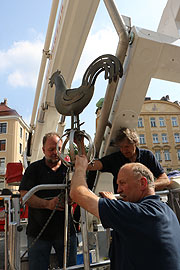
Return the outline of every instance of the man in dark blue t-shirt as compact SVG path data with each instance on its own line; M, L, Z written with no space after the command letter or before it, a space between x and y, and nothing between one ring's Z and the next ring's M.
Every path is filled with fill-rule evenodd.
M89 190L85 179L85 175L88 164L85 156L76 156L75 171L71 183L71 188L70 195L72 199L85 209L100 219L104 228L113 228L112 242L110 254L111 266L111 270L153 270L167 270L171 269L176 270L180 270L180 254L179 250L180 244L180 227L176 216L172 210L167 204L161 201L159 196L155 195L154 180L153 175L147 167L140 163L131 163L123 165L119 171L117 180L118 188L117 192L121 195L122 200L117 200L111 192L102 192L104 198L100 198Z
M150 169L156 179L155 184L155 190L161 190L167 187L170 182L165 172L161 165L150 150L138 148L138 142L139 144L138 136L134 129L125 128L121 128L118 133L115 140L114 145L117 145L118 152L113 153L109 155L105 156L98 160L95 160L93 163L89 164L87 170L92 171L100 170L99 171L112 173L113 177L113 182L114 192L117 193L117 177L119 170L124 164L132 162L138 162L143 164ZM89 177L88 182L89 187L93 187L93 183L91 183L91 177Z

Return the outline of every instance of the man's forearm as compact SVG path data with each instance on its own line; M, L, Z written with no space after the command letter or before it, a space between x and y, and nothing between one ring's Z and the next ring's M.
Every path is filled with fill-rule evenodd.
M72 196L72 193L81 192L81 188L83 187L88 190L88 187L86 181L86 171L84 169L80 168L76 168L75 172L74 173L71 181L71 185L70 196Z
M50 209L50 200L42 199L44 198L39 198L38 196L34 195L32 195L31 198L28 199L27 204L29 206L33 208L42 209ZM20 191L21 196L23 197L27 192L28 191Z
M170 183L170 181L166 174L164 173L162 174L158 177L154 183L155 183L155 189L156 191L161 190L162 190L168 187Z
M74 202L75 201L77 203L86 210L93 214L94 215L99 218L98 203L99 199L94 193L89 190L86 181L86 169L85 165L84 167L79 164L81 164L80 161L84 162L83 161L83 157L81 160L80 157L76 157L78 160L73 176L71 182L70 196Z
M33 208L45 209L46 207L48 210L48 200L40 198L35 195L31 195L33 196L27 201L28 206L32 207Z
M98 170L102 170L103 166L101 161L99 160L94 160L93 162L88 165L87 170L94 171Z

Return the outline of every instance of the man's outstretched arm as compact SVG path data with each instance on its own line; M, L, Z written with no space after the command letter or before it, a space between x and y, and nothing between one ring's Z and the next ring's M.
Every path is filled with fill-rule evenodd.
M162 174L156 179L154 183L155 183L155 190L157 191L166 189L170 185L170 181L168 177L164 172L163 174Z
M83 208L92 214L99 218L99 214L98 205L99 199L94 193L89 190L86 181L86 172L88 164L88 163L87 159L85 155L79 156L77 154L75 164L75 171L72 178L71 183L70 196L73 201L74 201Z

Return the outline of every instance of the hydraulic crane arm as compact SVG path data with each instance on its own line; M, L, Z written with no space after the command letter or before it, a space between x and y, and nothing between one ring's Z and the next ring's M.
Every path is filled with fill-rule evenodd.
M57 130L59 119L59 114L56 110L54 104L54 88L52 89L49 84L49 79L53 73L58 69L60 69L66 81L68 87L70 87L71 83L79 61L83 49L90 29L97 9L99 4L99 0L75 0L77 1L62 0L60 8L56 28L54 32L54 38L50 52L48 65L43 87L41 91L41 100L36 100L35 108L37 111L37 104L39 104L39 109L37 114L35 123L31 123L34 131L31 147L32 145L31 154L31 162L38 159L42 156L41 143L43 135L47 132ZM36 90L40 92L40 88Z

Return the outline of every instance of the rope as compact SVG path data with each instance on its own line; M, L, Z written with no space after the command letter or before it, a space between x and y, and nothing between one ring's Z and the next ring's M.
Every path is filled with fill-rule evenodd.
M57 208L59 201L56 205L55 209L54 209L44 225L42 229L35 239L34 239L29 248L25 251L21 257L21 259L22 259L37 241L40 237L46 228L53 216ZM62 192L60 192L60 194L58 196L60 201L62 201L62 197L61 199Z

